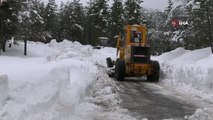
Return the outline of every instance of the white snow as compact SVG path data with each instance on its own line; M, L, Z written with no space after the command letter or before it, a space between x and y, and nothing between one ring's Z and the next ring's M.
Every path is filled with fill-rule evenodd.
M6 100L7 100L8 94L8 77L5 75L1 75L0 78L0 109L1 109L3 105L4 105Z
M106 47L96 51L92 46L87 45L85 46L77 42L72 42L65 40L58 44L54 39L49 44L45 44L32 42L28 42L28 56L23 56L23 42L19 42L19 46L13 45L11 48L7 47L6 52L0 58L0 74L5 74L9 77L3 76L0 77L0 106L0 120L75 120L82 120L105 119L115 120L124 119L135 119L128 114L128 111L119 107L119 103L120 99L114 87L115 85L103 70L98 68L105 65L105 57L115 56L116 49ZM103 105L108 105L107 110Z
M205 108L203 109L197 109L195 113L196 114L192 114L194 115L188 117L187 119L190 120L213 120L213 108Z
M0 90L0 120L84 120L105 119L116 120L134 120L135 118L129 114L128 110L118 107L121 101L118 94L119 89L111 79L109 78L104 70L106 65L106 58L111 56L114 61L116 57L116 49L107 47L98 50L89 45L82 45L77 42L72 42L65 40L61 43L57 43L53 40L48 44L44 44L37 42L28 42L28 56L23 56L23 42L19 42L19 46L14 44L11 48L7 47L6 52L0 58L0 76ZM170 52L165 53L160 56L154 56L151 58L159 61L161 65L161 78L159 85L173 88L178 91L189 95L190 96L196 96L213 103L213 56L209 47L192 51L181 48L178 48ZM197 120L212 120L212 108L206 108L204 109L198 109L194 115L188 117L188 119ZM210 119L204 119L207 115Z
M163 55L156 57L152 57L155 59L159 60L161 64L161 70L162 78L161 83L162 85L172 87L178 91L189 94L190 95L197 96L208 101L213 103L213 65L212 60L213 62L213 56L210 48L206 48L192 51L186 50L182 48L178 48L170 52L162 54Z
M208 102L213 103L213 55L210 48L206 48L190 51L191 50L186 50L182 48L178 48L170 52L165 53L160 56L153 56L152 58L157 60L160 62L161 66L161 79L160 83L162 86L171 87L180 93L183 93L193 97L195 96L200 98ZM188 117L186 115L186 119L191 120L213 120L213 108L204 108L202 109L197 109L194 114Z

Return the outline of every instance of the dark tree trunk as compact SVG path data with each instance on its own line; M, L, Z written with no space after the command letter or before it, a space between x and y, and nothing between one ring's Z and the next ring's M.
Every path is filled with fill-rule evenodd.
M24 43L24 55L27 56L27 40L25 38Z
M5 52L6 52L6 40L3 39L2 46L2 51Z
M211 23L209 12L209 9L207 5L207 15L208 19L207 17L208 24L209 34L209 39L211 50L212 54L213 53L213 49L212 36Z
M1 51L3 47L3 21L0 17L1 24L0 25L1 26L0 31L0 53L1 55Z

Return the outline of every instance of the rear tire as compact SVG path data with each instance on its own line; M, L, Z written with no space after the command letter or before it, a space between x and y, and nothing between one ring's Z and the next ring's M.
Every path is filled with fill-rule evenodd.
M109 68L113 67L113 63L111 58L109 57L107 58L106 59L108 69Z
M119 81L124 81L125 75L125 61L120 59L118 59L116 60L115 69L115 79Z
M152 74L147 76L147 80L150 82L159 82L160 74L160 65L158 61L152 61L153 70Z

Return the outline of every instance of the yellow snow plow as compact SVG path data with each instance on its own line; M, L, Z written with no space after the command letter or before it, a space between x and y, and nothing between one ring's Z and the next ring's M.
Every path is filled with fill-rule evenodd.
M145 25L127 25L125 28L125 33L124 37L120 38L122 37L119 34L117 37L117 60L113 63L111 59L112 58L107 58L107 66L109 67L113 67L114 65L114 76L116 80L123 81L126 77L147 76L147 80L151 82L157 82L159 81L160 71L160 66L158 61L154 61L150 60L150 46L148 42L147 31L147 29Z

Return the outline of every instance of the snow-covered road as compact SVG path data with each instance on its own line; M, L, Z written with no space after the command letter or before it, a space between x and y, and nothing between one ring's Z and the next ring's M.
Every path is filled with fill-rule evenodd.
M119 96L120 96L122 101L120 105L121 106L129 110L129 112L139 120L142 118L146 118L149 120L160 120L164 119L175 120L183 120L194 113L195 110L199 108L212 107L213 107L213 105L204 101L198 99L194 97L190 97L188 96L173 90L171 88L163 87L155 83L149 83L144 79L135 79L131 78L126 80L122 82L116 82L116 85L120 87Z

